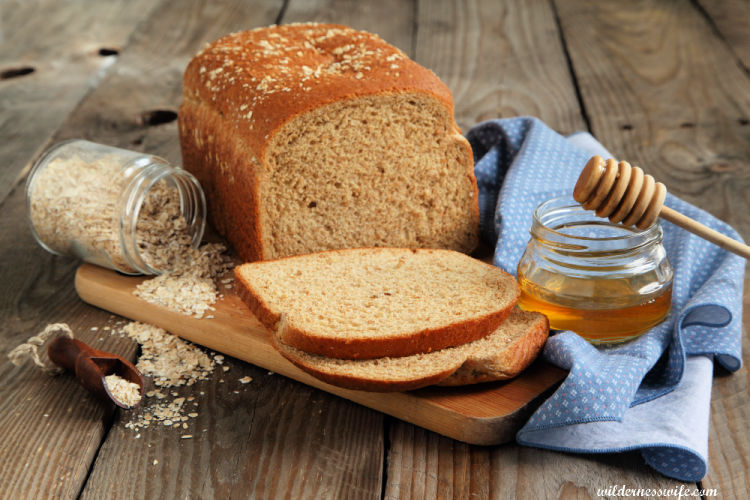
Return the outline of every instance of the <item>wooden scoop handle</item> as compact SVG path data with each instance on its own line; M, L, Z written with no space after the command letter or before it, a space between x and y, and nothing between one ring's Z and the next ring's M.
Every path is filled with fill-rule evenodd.
M142 375L132 363L114 354L95 349L77 339L65 337L58 337L49 344L48 353L50 360L74 374L82 386L101 399L112 401L120 407L129 408L110 394L105 387L104 376L114 373L131 382L138 384L142 396L145 385L145 381Z
M606 160L599 156L593 156L587 163L580 175L575 187L573 195L575 200L588 210L595 210L598 217L608 218L611 222L637 226L640 230L650 226L660 217L673 223L713 243L746 259L750 259L750 247L712 229L670 208L663 206L667 191L665 185L655 181L651 175L644 174L643 170L624 161Z
M48 355L51 361L74 374L81 384L88 390L102 399L110 399L103 386L104 374L100 366L91 359L101 352L92 348L83 342L76 339L64 337L58 337L48 346Z

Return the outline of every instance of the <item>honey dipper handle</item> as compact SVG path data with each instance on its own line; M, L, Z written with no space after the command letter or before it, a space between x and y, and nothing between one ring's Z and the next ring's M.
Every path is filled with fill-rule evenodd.
M660 217L717 245L720 247L750 260L750 246L743 244L688 217L668 207L662 206L660 213Z

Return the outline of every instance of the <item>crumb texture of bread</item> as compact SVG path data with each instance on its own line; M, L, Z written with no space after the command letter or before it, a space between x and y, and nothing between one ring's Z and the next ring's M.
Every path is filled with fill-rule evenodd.
M540 313L523 311L516 308L496 330L484 338L459 346L417 355L360 360L344 360L307 353L285 344L281 339L284 322L273 336L273 343L280 353L301 369L327 383L352 389L383 392L413 390L433 384L455 386L510 379L516 376L534 360L544 344L549 330L547 318Z
M451 249L468 253L478 245L478 203L471 148L454 123L452 97L446 86L430 71L409 59L405 54L375 35L338 25L300 24L264 28L231 34L208 45L189 64L184 75L183 100L179 113L179 127L184 167L196 175L206 191L212 221L244 260L256 261L331 249L370 246Z
M414 92L363 97L331 104L294 119L275 136L267 161L268 168L260 201L265 231L263 246L269 249L272 258L330 249L369 246L383 246L413 248L447 248L469 253L476 245L476 221L471 215L476 204L475 182L467 167L468 153L462 136L451 133L451 119L442 103L427 95Z
M245 264L234 268L238 293L266 327L275 332L283 313L285 321L281 339L284 343L305 352L346 359L362 359L423 353L458 345L484 337L501 324L517 303L520 291L514 278L497 268L455 251L427 249L366 248L338 250Z

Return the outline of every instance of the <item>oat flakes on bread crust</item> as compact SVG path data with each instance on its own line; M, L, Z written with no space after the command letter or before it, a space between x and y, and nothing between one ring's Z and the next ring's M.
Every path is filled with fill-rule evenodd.
M302 23L265 27L232 33L206 45L188 64L183 78L186 100L212 103L229 122L234 124L257 159L264 160L270 143L265 139L275 133L283 124L306 112L340 100L367 95L413 91L428 94L439 100L453 116L453 99L449 89L432 71L411 60L405 53L374 34L335 24Z
M282 314L287 315L282 342L305 352L343 359L364 359L425 353L466 343L486 336L502 323L517 303L520 292L515 278L495 267L454 251L423 249L366 248L338 250L245 264L234 269L237 292L260 321L271 331L275 331Z

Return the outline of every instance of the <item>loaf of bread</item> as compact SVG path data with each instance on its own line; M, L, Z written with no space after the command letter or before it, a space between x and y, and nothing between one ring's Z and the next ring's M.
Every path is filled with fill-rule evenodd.
M330 384L352 389L384 392L413 390L433 384L454 386L509 379L515 377L534 360L547 339L549 328L548 320L543 314L515 309L505 321L491 334L481 339L458 346L412 356L356 360L339 359L307 353L287 345L281 340L284 324L272 335L274 345L281 354L301 369Z
M337 250L244 264L235 268L235 285L237 292L263 324L271 331L276 331L284 344L302 351L334 358L361 359L405 356L433 351L463 344L487 336L501 324L517 303L520 293L516 280L498 268L451 250L372 248Z
M212 223L245 261L263 260L330 249L368 247L445 248L469 253L478 243L478 204L471 149L454 122L451 92L435 75L375 35L336 25L304 24L271 27L231 34L208 45L189 63L184 75L184 99L178 113L183 165L198 178L206 193Z

